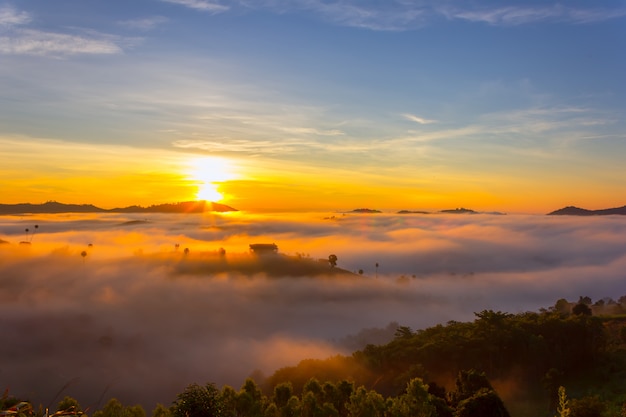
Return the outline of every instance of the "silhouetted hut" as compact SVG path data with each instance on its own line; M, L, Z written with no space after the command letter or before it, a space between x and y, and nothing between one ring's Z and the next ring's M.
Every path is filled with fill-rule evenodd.
M250 249L251 252L256 255L260 255L275 254L278 252L278 248L276 244L272 243L270 244L264 243L261 243L257 244L251 244L249 245Z

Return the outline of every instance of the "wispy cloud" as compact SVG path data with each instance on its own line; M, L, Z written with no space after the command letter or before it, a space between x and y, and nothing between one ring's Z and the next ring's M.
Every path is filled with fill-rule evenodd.
M560 5L555 5L550 7L544 6L537 7L525 6L515 6L491 8L470 9L456 8L439 8L439 11L449 19L456 19L486 23L499 26L514 26L539 22L552 21L577 24L598 22L622 17L626 16L626 9L581 9L571 8Z
M30 13L18 10L12 7L2 7L0 11L0 27L6 27L0 38L0 54L16 54L48 56L61 56L81 54L115 54L123 52L122 46L127 44L132 40L122 38L118 36L105 34L90 30L78 29L65 29L77 33L64 33L42 30L27 26L33 20Z
M548 6L523 5L500 7L497 3L490 6L473 7L469 4L463 3L459 6L443 5L439 2L412 0L401 1L393 0L382 2L367 2L355 0L336 1L308 0L261 0L256 2L239 1L247 7L271 9L279 13L303 11L317 14L325 20L345 26L365 28L372 30L409 30L432 24L443 16L450 20L460 20L502 26L510 26L543 22L560 22L576 24L599 22L626 16L626 8L576 8L559 5Z
M345 156L351 153L365 152L384 147L383 142L371 143L362 143L358 141L350 140L329 143L312 140L292 138L282 138L278 140L267 140L259 139L255 140L231 138L210 138L206 139L180 139L172 142L172 147L189 150L197 150L214 153L223 153L274 156L289 155L300 157L308 155L312 152L320 152L335 153L340 152Z
M8 6L0 7L0 26L10 26L27 24L31 21L31 17L29 13L22 11L18 11L12 7Z
M584 132L586 128L608 125L616 121L607 115L600 115L596 110L579 107L538 107L484 114L472 123L464 126L446 128L434 131L414 132L414 139L422 142L446 139L467 138L482 138L498 136L504 141L512 135L521 135L525 137L530 137L540 133L545 135L554 133L561 137L565 132L573 138ZM542 136L542 140L546 140L551 136Z
M428 119L423 118L418 116L406 113L401 115L408 120L415 122L422 125L429 124L437 123L437 121L436 120Z
M216 13L220 13L229 10L229 7L218 3L211 2L204 0L160 0L164 2L181 5L189 8L206 12Z
M322 15L323 17L336 23L348 26L364 28L375 30L402 30L408 27L413 27L421 25L427 11L421 7L416 7L410 3L394 2L387 2L375 5L352 1L344 2L325 2L317 0L310 0L302 2L304 8Z
M571 20L577 23L591 23L620 18L626 16L626 8L619 9L612 10L608 9L593 9L589 10L577 9L569 9L568 15Z
M296 127L285 127L281 129L288 133L305 135L326 136L342 136L346 134L340 130L335 129L327 130L322 130L314 128Z
M225 138L217 138L215 139L186 139L176 140L172 142L172 146L176 148L207 151L215 153L226 152L254 154L265 154L281 152L282 153L292 153L296 151L294 147L295 143L283 140L279 142L275 142L267 140L252 140Z
M120 21L119 24L123 26L128 28L140 30L145 31L151 30L160 25L168 21L169 19L163 16L153 16L150 17L135 19Z
M596 110L579 107L541 107L513 111L492 113L484 116L483 121L502 132L535 134L542 133L558 132L560 136L564 132L568 132L572 137L576 137L587 128L600 126L614 123L614 121L609 115L601 114Z
M343 1L301 0L262 0L253 2L240 0L239 4L251 9L268 9L281 14L296 12L302 12L311 13L319 16L324 20L339 25L381 31L395 31L418 27L422 25L428 16L430 8L410 2L393 0L375 3L351 0Z
M98 37L88 37L77 35L48 32L32 29L21 29L13 32L12 35L0 37L0 53L9 54L46 55L102 54L116 54L122 52L122 48L109 37L105 36Z

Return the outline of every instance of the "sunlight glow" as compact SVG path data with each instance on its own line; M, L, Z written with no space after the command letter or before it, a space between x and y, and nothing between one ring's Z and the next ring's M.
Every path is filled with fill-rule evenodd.
M223 195L218 191L218 187L214 184L210 183L202 183L199 187L197 194L197 200L203 200L213 202L218 202L223 199Z
M219 190L220 183L224 181L230 180L235 178L232 167L228 160L215 157L200 157L189 160L189 176L193 181L197 182L198 189L196 193L196 199L217 202L223 200L224 196Z

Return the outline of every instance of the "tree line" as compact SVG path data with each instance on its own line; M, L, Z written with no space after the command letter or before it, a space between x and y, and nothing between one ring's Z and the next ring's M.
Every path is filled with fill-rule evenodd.
M492 417L509 417L509 413L484 374L473 370L460 372L456 382L456 390L446 397L445 390L425 384L419 377L410 380L400 396L385 397L375 390L363 386L355 387L354 381L344 380L335 383L328 381L322 383L312 377L304 386L301 393L296 393L290 381L276 385L271 396L265 395L253 379L248 378L238 391L226 385L220 390L213 382L204 385L192 384L177 396L169 408L159 403L152 411L151 417L432 417L469 417L473 416ZM114 397L100 410L94 412L91 417L146 417L146 411L139 405L125 406ZM77 401L70 397L66 397L58 404L56 412L25 410L21 413L16 413L16 417L41 416L87 416ZM12 399L5 397L0 404L6 406Z
M416 416L445 417L506 417L512 415L591 417L626 416L626 314L621 310L626 304L626 298L622 297L619 303L592 303L588 297L581 297L577 302L557 301L554 306L540 311L514 314L490 310L475 313L475 320L468 322L450 322L415 331L407 327L399 326L392 341L381 345L370 345L349 355L339 355L322 360L306 359L296 365L283 368L258 382L249 377L238 391L230 386L219 388L211 383L203 385L191 384L167 406L159 404L152 411L151 417L393 417ZM75 400L67 396L53 412L25 408L9 415L20 417L52 415L78 415L86 413ZM140 405L126 406L112 398L103 408L92 413L92 417L147 417ZM10 409L21 401L6 394L0 400L0 410ZM517 394L503 391L503 381L514 381ZM565 386L572 399L566 399Z

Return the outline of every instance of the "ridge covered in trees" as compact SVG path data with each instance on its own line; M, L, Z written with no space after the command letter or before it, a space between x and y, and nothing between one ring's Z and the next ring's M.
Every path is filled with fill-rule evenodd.
M573 206L568 206L549 213L547 215L564 215L587 216L610 215L626 215L626 206L612 208L593 210L586 209Z
M0 204L0 214L20 214L31 213L44 214L67 213L175 213L192 213L215 212L230 212L238 210L224 204L201 200L183 202L158 204L145 207L134 205L121 208L105 209L89 204L68 204L51 201L41 204L22 203L14 204Z
M390 343L370 345L347 356L340 355L322 360L305 359L296 365L283 368L257 382L249 377L238 391L228 385L220 389L211 383L203 385L191 384L171 402L169 407L159 404L152 412L152 417L210 417L214 416L285 417L390 417L417 416L454 417L560 416L581 417L625 416L626 409L626 296L617 301L607 298L593 303L589 297L581 297L576 303L558 299L554 306L539 311L514 314L490 310L477 312L472 322L450 322L416 331L400 325ZM146 417L142 406L125 406L112 398L102 409L92 413L93 417ZM80 415L84 413L76 400L68 396L58 407L58 415ZM48 412L27 407L5 415L42 416ZM7 410L23 401L10 397L6 391L0 402L0 409Z

